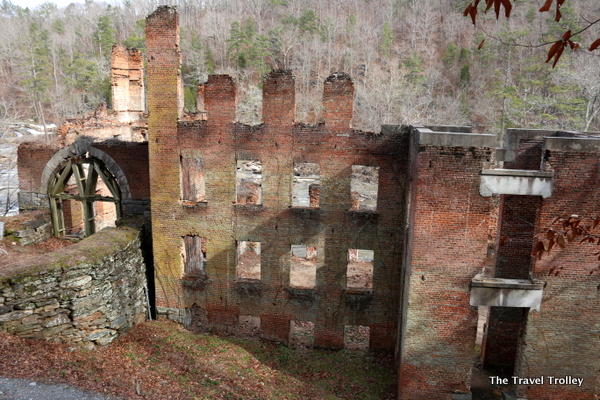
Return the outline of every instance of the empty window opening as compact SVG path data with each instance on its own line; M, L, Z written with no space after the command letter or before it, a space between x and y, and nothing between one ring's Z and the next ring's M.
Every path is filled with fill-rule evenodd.
M260 317L256 317L247 315L239 315L238 318L238 335L245 337L254 337L260 335Z
M237 160L236 179L236 203L239 205L262 205L262 195L261 191L262 181L262 165L260 161L252 160Z
M353 325L344 325L344 348L352 350L368 350L369 348L370 330L369 326Z
M377 210L378 181L379 167L354 165L351 168L351 187L350 210L363 211L373 211Z
M252 279L261 280L261 265L260 261L261 255L261 242L238 241L237 246L237 263L236 274L237 278L248 279Z
M347 289L373 289L373 268L374 250L350 249L348 251L347 278Z
M488 315L489 315L489 306L478 306L478 318L477 325L476 342L476 346L479 350L481 354L481 352L484 341L484 337L486 333Z
M320 169L319 164L313 163L294 163L292 190L292 207L310 207L315 208L319 207L320 195Z
M184 270L184 276L201 276L204 272L206 254L206 239L193 235L188 235L183 238L183 254L182 254Z
M316 285L316 269L317 251L316 247L300 245L291 245L291 252L290 277L290 286L301 288L314 288Z
M292 320L290 323L290 328L289 341L290 347L295 348L312 348L314 344L314 323L307 321L299 321Z
M204 161L197 158L185 158L181 157L181 177L182 197L183 203L190 203L194 204L205 201Z

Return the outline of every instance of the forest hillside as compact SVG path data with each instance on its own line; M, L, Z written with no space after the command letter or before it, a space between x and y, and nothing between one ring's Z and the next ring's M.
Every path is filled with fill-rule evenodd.
M186 104L189 111L195 111L195 87L213 73L227 73L236 77L239 89L238 120L252 125L260 121L261 99L260 77L271 69L292 69L296 77L298 120L316 124L320 118L323 80L332 72L342 71L350 74L355 82L356 92L354 128L378 132L381 123L473 125L475 132L498 133L509 127L544 128L566 130L599 130L600 54L581 49L576 52L567 49L555 69L545 62L549 48L532 46L559 39L566 27L575 31L600 17L600 7L596 0L567 0L561 10L563 17L558 24L549 13L538 13L540 0L515 0L510 20L492 13L478 15L477 28L463 14L468 0L171 0L180 12L180 17ZM8 0L1 0L0 12L0 129L10 121L32 119L37 123L58 123L93 110L101 100L110 103L109 61L112 44L117 42L145 51L145 17L165 1L147 0L114 0L110 2L92 0L59 8L50 1L33 9L19 7ZM584 32L578 40L590 42L600 36L598 23Z

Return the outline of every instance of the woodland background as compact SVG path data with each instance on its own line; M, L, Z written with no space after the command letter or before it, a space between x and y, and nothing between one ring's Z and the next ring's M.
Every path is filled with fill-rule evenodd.
M378 132L381 123L473 125L475 131L501 135L505 128L516 127L600 131L598 112L600 105L600 53L591 53L583 48L575 52L567 50L554 70L545 62L549 47L531 47L559 39L566 28L575 32L600 16L600 6L596 0L568 0L562 8L563 19L557 24L549 13L537 13L542 1L516 0L510 20L502 17L497 21L494 12L479 16L477 28L462 13L469 1L457 0L179 0L170 2L179 8L186 104L189 111L195 111L195 87L213 73L227 73L236 77L239 89L238 120L250 124L260 123L261 97L260 77L271 69L284 68L293 70L297 83L298 121L315 124L320 120L323 81L331 72L344 71L353 77L356 90L354 128ZM109 62L112 44L118 42L145 51L145 17L163 2L152 0L125 0L108 3L92 0L60 8L49 2L30 10L2 0L0 6L0 128L11 121L31 119L39 123L59 123L94 109L101 100L110 104ZM576 40L589 43L600 36L600 27L597 23ZM477 49L487 35L485 46Z

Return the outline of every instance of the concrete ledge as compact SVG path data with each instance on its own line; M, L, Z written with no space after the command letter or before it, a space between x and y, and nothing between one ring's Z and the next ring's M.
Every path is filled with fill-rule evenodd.
M563 137L544 137L544 150L547 150L561 152L579 152L600 153L600 138Z
M481 175L498 176L526 177L551 178L555 177L553 172L540 171L534 170L528 170L506 169L484 169L481 171Z
M554 176L553 172L548 172L524 170L486 169L481 171L480 194L484 197L489 197L495 194L527 195L540 196L547 198L551 197L554 183Z
M491 278L487 278L477 275L471 282L471 287L470 306L477 306L525 307L539 311L540 305L542 300L544 283L540 281L533 281L517 279Z
M420 138L419 144L424 145L440 146L459 147L482 147L495 148L497 144L495 135L485 134L461 133L439 132L434 132L430 130L419 128Z

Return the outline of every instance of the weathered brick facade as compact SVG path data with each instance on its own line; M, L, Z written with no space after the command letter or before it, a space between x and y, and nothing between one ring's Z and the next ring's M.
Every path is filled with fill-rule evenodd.
M209 329L234 331L239 316L261 317L261 336L288 342L291 320L315 322L314 341L316 346L335 348L344 347L344 325L360 325L372 327L371 348L392 349L395 345L398 285L404 233L402 224L404 208L396 206L405 196L407 162L397 156L407 145L407 136L396 130L381 134L362 133L350 128L354 92L351 80L343 73L327 79L324 97L325 108L324 123L317 126L295 124L295 81L290 71L273 71L264 80L263 125L249 126L235 123L236 87L230 76L211 76L204 86L204 103L208 120L178 124L174 117L179 99L174 95L168 99L163 90L155 100L151 84L165 81L169 76L162 67L153 64L153 58L169 65L179 65L179 53L166 51L157 56L159 46L174 47L174 42L166 43L153 39L152 32L162 32L157 23L148 23L149 70L150 154L153 230L162 234L154 236L154 253L157 276L157 305L165 309L199 307L207 312ZM352 165L379 166L378 207L376 212L350 211L350 170ZM294 162L319 164L321 184L319 207L292 207L292 183ZM262 203L258 205L236 205L236 160L256 160L262 163ZM291 245L313 246L318 250L316 287L312 289L293 288L290 284ZM346 290L347 252L353 248L374 250L373 290ZM180 177L180 159L194 156L202 161L206 191L205 200L196 204L183 203ZM205 276L193 280L182 275L182 237L196 235L206 239ZM236 279L236 245L238 241L261 242L260 280ZM170 26L172 14L164 8L151 17L153 22L167 18L162 27ZM160 128L152 129L154 114L160 121ZM168 106L171 110L170 120L164 115Z
M496 136L473 134L463 127L383 126L381 133L360 132L351 128L354 91L352 80L346 74L335 73L324 82L323 121L315 126L295 122L295 81L290 71L273 71L263 79L263 124L252 126L235 123L237 86L230 76L213 75L200 89L206 120L186 121L182 116L178 15L172 7L161 7L147 19L149 137L147 155L131 160L131 148L99 147L113 158L127 177L132 198L150 198L157 311L160 316L172 318L195 328L225 333L257 332L265 339L290 342L291 325L314 326L314 347L344 348L347 328L368 328L370 350L396 350L399 399L471 399L471 369L480 362L500 373L526 378L545 377L545 384L516 384L510 389L523 399L595 399L599 394L599 330L600 282L595 244L572 244L538 260L531 258L534 235L546 229L555 217L575 213L598 216L600 139L586 135L534 130L508 130L504 149L496 149ZM53 152L40 148L37 160L32 149L19 148L21 188L32 192ZM292 247L317 256L310 261L315 275L307 286L291 284ZM362 288L347 285L350 256L372 268ZM302 207L294 206L295 180L307 178L296 171L301 163L312 171ZM241 248L249 247L255 261L252 279L239 276ZM490 307L483 335L482 353L476 348L478 306ZM371 198L351 188L355 175L363 173ZM549 377L583 377L582 385L549 384ZM363 201L374 201L374 206L359 207Z

